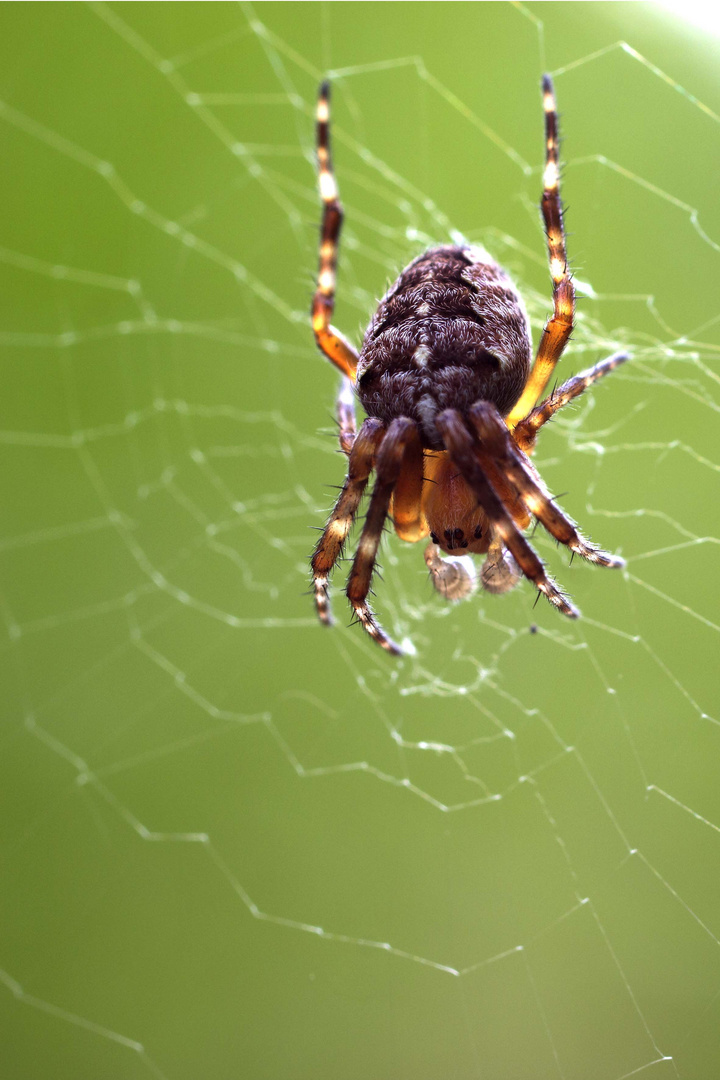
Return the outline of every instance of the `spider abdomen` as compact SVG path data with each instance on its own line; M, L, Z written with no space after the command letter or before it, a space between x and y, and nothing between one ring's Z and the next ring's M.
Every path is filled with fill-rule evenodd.
M438 449L442 445L434 424L434 417L445 408L466 409L479 400L491 401L504 416L519 398L530 368L531 350L528 319L522 300L510 279L484 251L468 247L445 246L429 250L407 266L381 302L365 334L357 369L357 393L368 415L388 422L402 415L417 421L425 448Z

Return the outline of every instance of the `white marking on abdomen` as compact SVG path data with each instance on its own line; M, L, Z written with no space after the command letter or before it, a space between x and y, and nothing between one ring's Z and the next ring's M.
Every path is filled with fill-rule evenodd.
M431 355L431 349L426 345L420 345L413 351L413 359L418 366L422 368L426 368Z

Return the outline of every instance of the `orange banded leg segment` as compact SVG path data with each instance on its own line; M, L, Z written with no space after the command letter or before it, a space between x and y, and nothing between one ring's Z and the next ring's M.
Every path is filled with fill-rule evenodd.
M531 411L542 394L572 332L574 321L575 293L567 263L562 207L559 188L559 143L557 109L552 81L549 75L544 75L542 82L545 123L546 150L541 207L546 234L551 275L553 283L553 314L545 326L532 370L520 398L509 414L507 423L511 430Z
M402 655L403 651L387 634L377 620L367 601L379 545L389 508L391 497L401 471L407 446L417 437L417 427L411 419L400 417L392 421L382 441L376 460L376 480L362 532L347 584L347 595L359 622L370 636L387 651L396 655Z
M354 440L349 456L347 477L328 522L316 546L312 559L312 573L316 610L321 622L329 626L333 623L328 594L328 576L340 556L355 517L373 465L376 453L384 432L384 426L380 420L371 417L365 421Z
M446 410L437 417L436 423L448 452L466 481L475 493L480 505L486 513L494 533L510 552L520 570L555 607L568 617L575 618L580 614L546 572L543 563L519 530L498 496L480 463L478 443L465 425L460 413L455 410Z
M561 510L549 495L541 479L515 444L502 419L494 406L486 402L479 402L470 409L470 419L480 438L482 449L505 474L518 492L529 512L533 514L553 537L589 562L609 567L622 567L625 563L622 559L612 556L587 541L578 531L574 524Z
M422 510L424 456L417 427L412 433L405 449L401 471L394 489L390 511L396 533L403 541L416 542L429 534L429 529Z
M532 452L540 428L554 416L557 411L572 401L602 377L611 372L630 358L626 352L619 352L600 362L591 368L569 379L518 423L513 432L513 436L516 442L525 453Z
M318 346L327 358L337 366L345 376L354 381L358 358L357 352L342 334L331 325L335 299L337 257L343 214L332 166L330 147L329 82L324 82L320 88L317 106L317 156L320 193L323 205L323 212L320 234L320 254L317 287L314 295L312 309L312 326Z

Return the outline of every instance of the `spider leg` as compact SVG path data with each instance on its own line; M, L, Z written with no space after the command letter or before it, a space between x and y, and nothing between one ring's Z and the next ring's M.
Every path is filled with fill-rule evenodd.
M500 467L516 489L529 512L533 514L553 537L589 562L609 567L621 567L625 565L624 560L608 554L589 542L579 533L574 524L561 510L551 498L543 482L524 454L518 448L494 405L487 402L478 402L470 410L470 419L480 438L483 454L487 454L494 463Z
M365 420L353 442L349 454L348 471L346 479L331 515L312 555L312 575L316 609L320 621L328 626L333 622L328 595L328 576L341 554L344 543L351 528L370 474L384 431L384 426L379 419L371 418Z
M336 415L338 426L338 436L342 452L349 455L356 438L356 423L355 404L352 381L344 375L336 402Z
M487 516L495 533L510 552L521 571L552 604L568 617L577 618L579 613L546 572L543 563L520 531L497 494L479 460L480 448L475 437L471 434L457 410L447 409L437 417L436 423L446 448L465 480L470 485Z
M420 438L414 421L400 416L392 421L381 443L376 460L376 480L358 547L348 579L346 591L358 619L367 633L387 651L396 655L402 655L403 651L386 633L378 622L367 601L378 549L392 494L400 475L407 447Z
M416 542L429 534L429 529L423 510L424 466L424 455L417 428L414 436L410 438L406 446L400 473L393 491L390 512L396 533L400 539L409 542Z
M512 431L517 423L529 413L543 392L572 332L575 306L574 288L568 268L563 221L563 211L559 190L559 143L557 109L552 81L549 75L544 75L542 83L545 118L546 152L541 207L547 239L551 275L553 283L553 314L544 328L532 370L520 397L507 418L508 425Z
M629 355L624 352L619 352L599 362L591 368L569 379L538 405L523 419L519 421L513 432L513 437L522 450L527 454L534 447L540 428L554 416L557 411L572 401L594 383L629 359Z
M332 166L330 147L329 82L324 82L320 88L317 106L317 152L320 193L323 204L323 213L320 234L320 254L317 286L312 303L312 325L318 347L347 377L354 381L358 358L357 352L341 333L330 324L334 311L337 257L343 214Z

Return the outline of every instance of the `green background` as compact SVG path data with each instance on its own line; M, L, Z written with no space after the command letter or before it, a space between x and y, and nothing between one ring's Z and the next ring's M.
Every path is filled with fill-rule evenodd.
M616 1080L631 1073L702 1080L720 1071L720 732L718 724L718 118L717 42L647 4L174 4L6 4L1 7L0 398L3 709L0 1032L4 1078L447 1078ZM543 140L539 77L554 71L562 119L570 257L584 292L562 378L627 345L634 359L543 433L536 462L586 533L629 560L624 574L573 564L538 531L535 545L585 614L577 625L563 620L524 583L511 594L446 607L430 588L420 548L386 539L375 604L391 634L414 641L416 656L386 657L349 622L336 573L336 629L317 627L307 592L307 556L345 469L332 437L336 373L314 349L307 319L318 245L312 114L319 77L334 75L335 164L346 209L336 321L356 342L387 282L422 248L458 233L485 244L521 284L538 338L551 293L537 205Z

